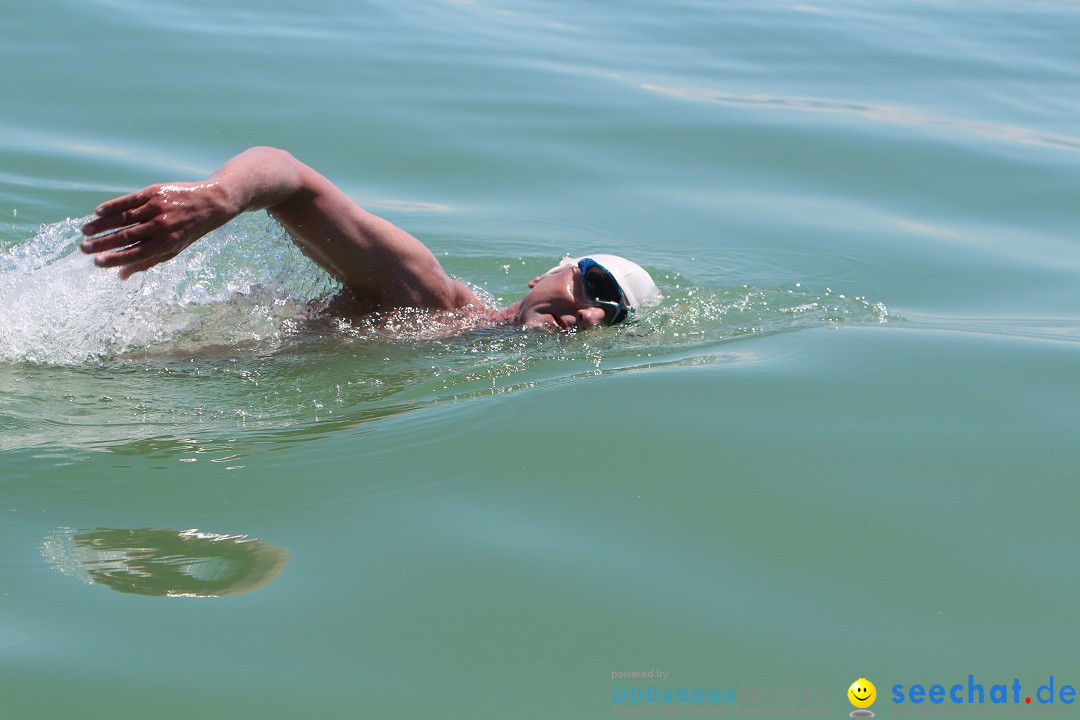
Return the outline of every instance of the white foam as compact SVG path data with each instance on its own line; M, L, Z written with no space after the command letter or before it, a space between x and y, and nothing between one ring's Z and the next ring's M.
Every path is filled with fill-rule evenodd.
M300 253L279 225L263 215L247 216L213 232L169 262L120 282L116 270L96 268L90 257L79 251L80 227L91 218L70 219L42 227L32 239L0 253L0 361L70 365L108 358L127 352L164 345L179 347L267 340L279 335L308 302L327 296L334 288L333 280Z

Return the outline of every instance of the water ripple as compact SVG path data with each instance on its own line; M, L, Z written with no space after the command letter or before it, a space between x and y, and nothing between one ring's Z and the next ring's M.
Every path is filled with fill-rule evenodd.
M1068 135L1048 133L1028 128L971 120L930 115L916 109L902 106L880 105L826 98L727 93L707 88L695 87L675 87L646 83L640 86L646 90L689 100L770 110L797 111L848 115L891 124L945 129L998 140L1080 152L1080 137Z

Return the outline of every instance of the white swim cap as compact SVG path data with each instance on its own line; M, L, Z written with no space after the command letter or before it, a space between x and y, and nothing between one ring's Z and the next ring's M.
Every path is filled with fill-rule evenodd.
M592 254L575 258L565 257L559 264L547 271L546 275L568 266L576 265L581 260L589 258L612 274L618 283L630 308L635 310L645 306L656 304L661 298L661 292L645 269L631 261L619 256L608 254Z

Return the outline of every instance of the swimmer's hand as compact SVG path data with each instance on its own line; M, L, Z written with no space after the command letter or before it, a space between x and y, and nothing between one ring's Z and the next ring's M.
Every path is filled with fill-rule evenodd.
M142 190L106 202L96 209L96 218L83 226L82 233L88 238L80 244L81 251L95 256L94 261L98 267L119 267L121 280L171 259L206 234L220 227L240 213L222 182L212 179L194 183L178 183L148 186Z

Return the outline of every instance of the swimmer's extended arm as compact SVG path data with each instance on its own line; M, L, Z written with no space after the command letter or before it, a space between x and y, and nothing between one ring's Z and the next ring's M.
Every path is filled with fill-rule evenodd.
M374 308L411 307L451 309L479 303L466 287L447 276L432 253L416 238L387 221L363 210L328 180L284 151L259 147L235 156L203 182L154 185L102 204L95 210L98 217L83 227L82 251L96 255L95 262L99 267L119 267L121 279L171 259L208 232L220 227L243 212L266 209L289 229L303 251Z

